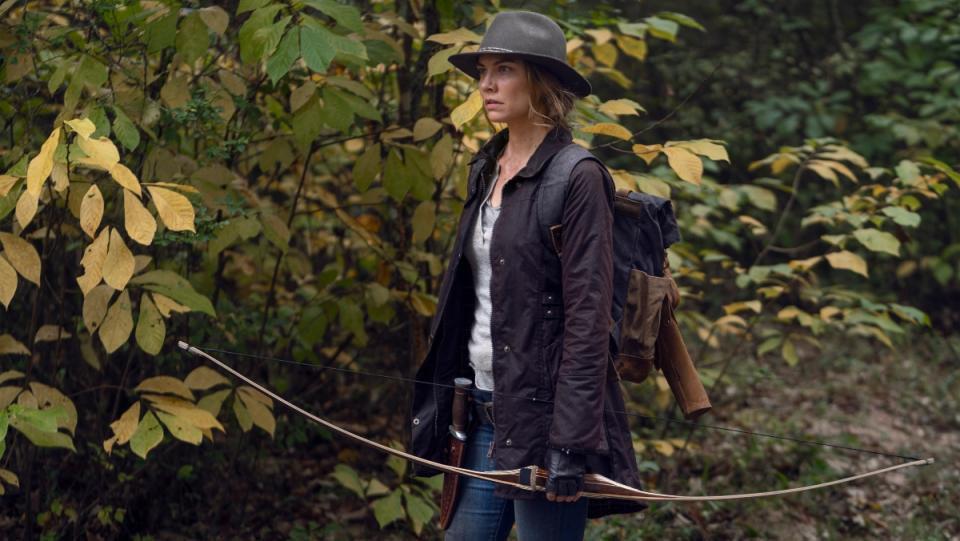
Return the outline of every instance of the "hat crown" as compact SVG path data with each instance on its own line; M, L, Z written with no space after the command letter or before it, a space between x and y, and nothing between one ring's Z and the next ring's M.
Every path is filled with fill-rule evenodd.
M538 13L522 11L503 12L495 16L484 36L477 52L494 54L527 53L549 56L562 61L566 61L566 40L562 30L557 23L548 17Z

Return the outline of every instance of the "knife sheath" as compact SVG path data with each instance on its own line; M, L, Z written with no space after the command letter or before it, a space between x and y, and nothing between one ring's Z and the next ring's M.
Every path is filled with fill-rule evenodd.
M457 467L461 467L464 458L467 436L466 431L468 391L472 385L471 380L464 378L456 378L452 409L452 423L450 429L447 459L448 464ZM455 510L458 493L459 475L447 472L444 476L440 506L439 527L444 530L448 527Z

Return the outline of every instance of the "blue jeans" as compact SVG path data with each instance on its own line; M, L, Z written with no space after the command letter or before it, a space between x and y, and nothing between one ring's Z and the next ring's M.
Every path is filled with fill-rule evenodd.
M584 498L572 503L548 502L542 494L531 500L512 500L494 496L495 485L491 482L461 475L459 483L459 498L451 523L446 532L445 541L505 541L516 521L520 541L553 541L582 540L586 524L588 499ZM489 454L495 433L492 426L475 423L468 440L463 467L480 471L495 470L494 458ZM490 393L474 390L474 396L484 400L489 400Z

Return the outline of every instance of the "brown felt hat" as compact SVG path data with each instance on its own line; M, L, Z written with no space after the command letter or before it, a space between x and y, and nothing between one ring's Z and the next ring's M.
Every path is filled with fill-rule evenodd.
M526 11L509 11L500 13L495 16L483 38L478 51L451 55L449 60L453 65L474 79L480 79L476 61L483 54L501 54L519 57L543 67L552 72L563 86L581 98L591 94L591 84L566 61L566 40L562 30L558 24L548 17L538 13Z

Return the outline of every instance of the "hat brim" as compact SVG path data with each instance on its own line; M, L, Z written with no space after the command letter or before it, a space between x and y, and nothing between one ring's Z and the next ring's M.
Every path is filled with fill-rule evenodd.
M553 57L529 53L507 51L499 52L478 52L457 53L449 57L450 63L469 76L475 79L479 79L477 63L480 56L492 54L500 54L522 58L526 60L544 67L556 76L561 85L575 94L578 98L583 98L591 94L592 88L588 80L567 64Z

